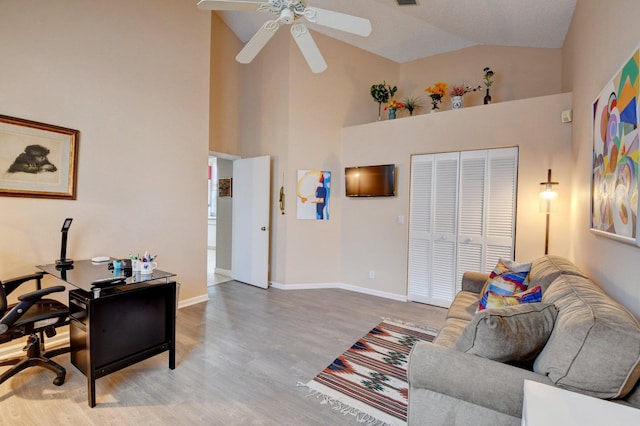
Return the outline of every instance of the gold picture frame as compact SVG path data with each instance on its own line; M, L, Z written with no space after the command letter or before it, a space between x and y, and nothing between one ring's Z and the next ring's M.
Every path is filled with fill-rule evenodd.
M221 197L232 197L232 178L220 178L222 179L218 179L218 196Z
M42 123L4 115L0 115L0 196L47 198L76 200L77 185L77 166L79 135L79 131L54 125Z

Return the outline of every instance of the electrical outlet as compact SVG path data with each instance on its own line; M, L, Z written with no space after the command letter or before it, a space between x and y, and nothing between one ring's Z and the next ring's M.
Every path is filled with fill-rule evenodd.
M374 279L375 277L375 272L374 270L370 270L369 273L369 277L370 279Z

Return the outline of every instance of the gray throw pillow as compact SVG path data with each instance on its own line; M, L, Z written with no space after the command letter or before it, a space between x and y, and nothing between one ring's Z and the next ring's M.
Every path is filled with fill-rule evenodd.
M493 308L478 312L473 319L465 328L456 343L456 350L501 362L518 363L523 363L533 360L544 347L552 332L557 314L557 310L553 304L543 303L530 303L502 308Z

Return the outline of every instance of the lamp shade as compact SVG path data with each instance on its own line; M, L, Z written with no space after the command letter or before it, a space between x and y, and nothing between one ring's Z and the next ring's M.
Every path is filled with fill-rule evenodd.
M548 171L548 178L546 182L540 182L539 205L539 211L542 213L548 214L552 213L556 211L557 205L556 201L558 197L558 193L556 189L558 182L551 182L551 168Z

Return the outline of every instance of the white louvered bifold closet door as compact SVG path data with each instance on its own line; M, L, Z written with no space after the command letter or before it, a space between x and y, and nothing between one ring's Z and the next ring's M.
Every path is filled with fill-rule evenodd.
M408 299L415 301L448 307L460 287L462 275L465 271L492 271L500 255L513 259L515 224L515 206L517 182L517 148L507 148L412 156L408 272Z
M434 155L412 156L411 173L410 204L409 240L408 259L408 298L417 302L430 303L429 283L431 282L430 263L432 250L431 243L433 192Z

